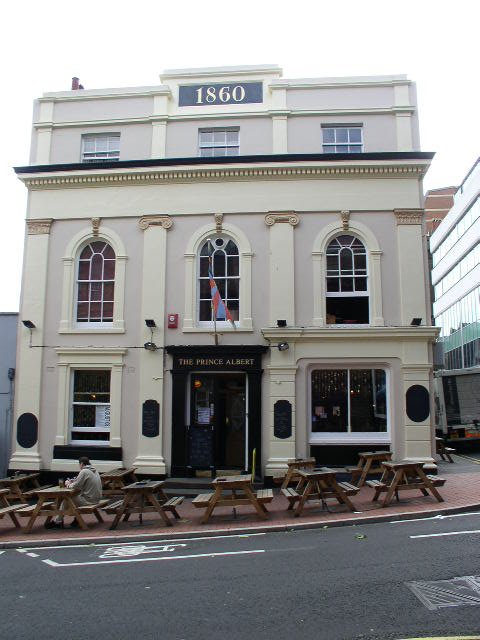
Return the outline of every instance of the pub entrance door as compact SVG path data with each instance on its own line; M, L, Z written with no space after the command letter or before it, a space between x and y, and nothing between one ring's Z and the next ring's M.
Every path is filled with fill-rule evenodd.
M243 470L248 469L247 414L246 410L247 402L247 394L246 373L221 373L191 372L190 377L190 430L201 429L211 429L214 467L217 470Z

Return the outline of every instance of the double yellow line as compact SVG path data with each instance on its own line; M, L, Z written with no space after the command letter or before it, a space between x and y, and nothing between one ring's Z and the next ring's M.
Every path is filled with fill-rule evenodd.
M476 464L480 465L480 460L477 459L463 454L456 453L452 455L454 455L467 460ZM480 638L480 636L477 636L477 638Z

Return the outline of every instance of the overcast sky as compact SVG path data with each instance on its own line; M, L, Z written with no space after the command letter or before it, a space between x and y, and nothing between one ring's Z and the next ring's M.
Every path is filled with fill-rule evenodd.
M78 76L86 89L156 85L163 69L248 64L279 64L286 78L396 74L403 73L417 83L422 151L437 152L423 186L427 189L459 184L479 154L479 117L478 2L474 0L402 0L340 0L331 3L324 0L244 0L234 3L223 0L186 0L171 3L147 0L85 0L81 2L28 0L2 3L2 37L0 43L2 66L2 143L0 147L0 183L2 198L2 232L0 236L0 265L3 276L0 292L0 311L18 311L26 209L26 190L11 168L28 164L33 100L45 92L69 90L72 76Z

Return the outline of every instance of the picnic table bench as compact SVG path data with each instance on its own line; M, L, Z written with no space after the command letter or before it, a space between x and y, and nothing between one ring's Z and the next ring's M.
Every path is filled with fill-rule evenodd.
M435 437L436 445L436 453L444 460L448 460L448 462L455 463L451 456L451 454L455 453L455 449L451 447L447 447L443 438L439 437Z
M102 483L102 488L103 494L107 496L116 495L123 495L123 488L127 485L138 481L135 474L136 468L118 468L106 472L102 472L100 476Z
M298 472L300 476L300 480L295 490L287 487L281 491L289 502L288 510L292 510L297 502L294 515L296 517L300 516L306 503L313 500L320 500L323 506L328 510L326 500L330 498L336 499L339 504L344 504L350 510L354 512L355 508L348 496L356 495L360 489L353 484L346 482L337 482L336 477L337 472L331 469L323 467L323 468L311 470L301 469Z
M20 524L15 514L15 512L21 507L18 505L10 505L8 501L7 496L9 493L9 489L0 489L0 519L8 515L12 521L16 528L20 528Z
M445 485L445 479L437 476L424 474L423 463L411 461L390 462L383 462L384 471L380 480L370 480L365 483L375 490L373 501L377 500L381 493L386 494L381 507L389 506L394 494L399 502L399 492L416 490L420 490L424 496L428 496L429 492L440 502L444 501L436 487Z
M218 477L212 481L213 492L199 495L191 502L196 508L206 508L205 513L201 520L202 525L207 523L215 508L224 506L233 507L244 505L252 505L255 509L257 515L263 519L267 519L267 511L265 505L273 500L273 491L270 489L261 489L254 493L251 483L251 474L246 475Z
M139 523L143 524L143 513L158 513L163 521L168 527L173 525L165 513L170 511L176 519L181 518L176 509L184 501L183 497L168 497L163 490L164 481L138 481L123 487L124 498L108 505L104 510L108 513L114 513L115 517L110 529L115 529L123 516L123 521L128 521L131 514L135 513L139 513Z
M36 494L38 498L37 504L29 506L20 506L15 515L30 518L24 528L25 533L31 532L33 526L38 517L46 516L45 524L50 523L54 516L70 516L76 520L80 528L87 530L88 526L83 518L83 514L93 514L99 522L104 522L99 510L108 503L108 499L104 499L95 504L84 505L80 506L75 504L73 497L78 494L81 490L58 486L44 489L37 489Z
M380 463L391 460L392 454L390 451L377 451L375 452L359 452L359 460L356 467L347 467L345 471L351 473L351 480L358 487L364 486L368 475L382 473L383 469Z
M0 488L8 488L7 500L18 500L23 503L28 503L28 500L33 497L38 490L51 487L53 485L48 485L40 486L38 479L41 473L17 473L10 477L0 479Z
M279 477L274 479L275 482L281 482L281 488L282 490L288 487L290 483L299 481L300 477L298 474L298 469L312 469L315 467L316 461L314 457L310 457L308 458L296 458L287 460L287 464L288 468L286 474L283 478Z

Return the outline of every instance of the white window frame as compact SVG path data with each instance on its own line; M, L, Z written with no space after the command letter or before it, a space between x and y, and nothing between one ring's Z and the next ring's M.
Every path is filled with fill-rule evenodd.
M200 283L202 279L209 279L200 276L200 252L205 243L205 242L199 246L197 257L197 280L196 313L197 323L199 327L213 327L214 323L213 319L208 321L204 321L200 320ZM217 238L220 237L225 241L225 245L229 241L233 242L237 248L237 253L239 264L239 272L237 276L227 276L221 278L226 281L231 280L239 280L238 316L240 319L241 307L241 288L240 265L240 253L238 245L232 237L223 233L221 234L216 234L211 239L214 244ZM220 320L216 320L217 329L221 329L232 326L228 320ZM228 309L228 298L226 301L222 296L222 299ZM214 278L215 280L215 273L213 273ZM239 322L235 319L235 323Z
M102 226L101 230L97 236L93 236L91 228L84 229L74 236L66 248L63 264L62 309L62 315L58 331L63 334L68 333L125 333L124 310L126 269L127 256L125 247L120 237L112 230ZM78 269L78 258L82 250L86 245L96 240L107 242L113 249L116 257L115 272L113 322L102 323L96 322L76 322L77 290L76 284Z
M211 333L215 327L213 321L199 324L197 307L198 293L197 287L198 277L198 254L206 239L215 237L216 231L215 224L209 224L197 230L188 241L185 253L185 310L182 329L185 333L195 332L202 333ZM240 287L239 296L239 320L235 322L236 330L232 327L231 322L217 321L217 329L223 332L234 331L239 332L244 331L249 332L253 331L252 308L252 261L253 255L250 243L244 232L236 226L228 224L222 224L222 233L232 239L238 247L240 261L239 266Z
M392 406L391 371L389 366L384 363L380 364L370 362L366 363L348 363L342 362L337 364L331 363L327 364L319 363L313 363L307 368L308 410L308 436L310 445L335 444L390 444L392 440L391 432L392 428ZM366 370L382 369L385 373L386 389L386 403L387 415L386 413L387 428L385 432L312 432L312 375L313 371L324 370ZM350 420L350 402L349 407L348 429L351 429Z
M198 130L198 155L201 157L217 157L236 156L240 155L240 127L213 127L211 128L202 128ZM213 138L211 142L202 141L202 134L212 134ZM228 141L228 133L237 133L236 142ZM221 140L215 141L215 134L225 134L225 139ZM209 149L213 153L206 153Z
M112 373L110 368L93 368L89 369L81 368L74 368L71 370L70 383L70 418L69 423L70 439L69 444L77 446L110 446L111 421L111 395ZM74 383L76 372L89 371L108 372L110 376L110 388L109 395L110 401L107 403L80 402L74 400ZM108 427L74 427L73 423L74 413L74 406L105 406L110 408L110 421ZM97 440L75 439L72 434L75 433L103 433L108 434L108 439L102 440Z
M80 258L83 250L88 246L99 240L94 237L91 241L86 243L79 251L77 256L76 265L75 305L75 321L78 328L84 325L88 327L108 327L113 323L113 319L115 312L115 291L114 291L112 303L113 307L112 316L111 320L103 320L96 321L89 319L84 321L78 319L78 307L79 303L86 303L91 304L92 300L84 301L79 301L79 288L81 284L87 284L90 286L94 283L100 283L103 292L105 284L110 282L115 286L115 275L113 279L91 280L79 280ZM103 294L100 300L93 301L95 303L100 303L103 309L104 300ZM114 249L110 243L100 240L102 242L109 246L115 254ZM93 257L94 253L90 258L90 263ZM115 268L116 266L116 255L115 257Z
M120 161L120 133L99 133L97 134L82 134L81 157L81 162L86 163ZM106 150L98 150L97 148L99 141L106 142ZM86 149L86 145L91 142L95 143L92 151Z
M330 125L326 124L322 126L322 147L323 153L362 153L364 145L363 140L363 126L358 124L341 124L343 125L334 124ZM352 130L360 131L360 142L350 142L350 131ZM325 142L325 137L324 132L328 129L334 130L334 142ZM337 141L337 135L340 130L347 131L347 141L345 142ZM342 146L348 147L348 151L341 151L337 149ZM351 147L355 148L355 150L351 151Z

